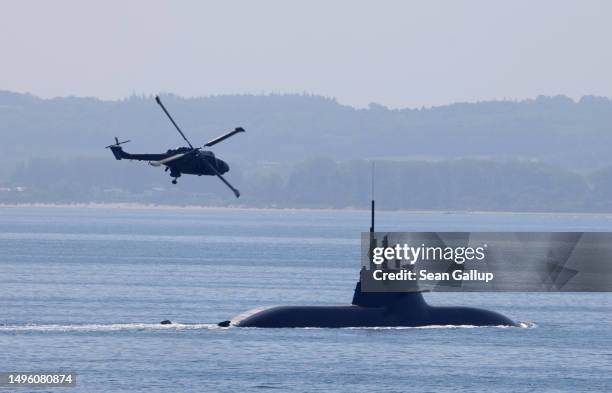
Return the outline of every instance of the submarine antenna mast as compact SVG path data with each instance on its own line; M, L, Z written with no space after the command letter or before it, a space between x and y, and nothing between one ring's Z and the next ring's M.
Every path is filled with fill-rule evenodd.
M373 160L371 170L371 223L370 231L372 234L375 230L375 197L374 193L375 189L375 163Z

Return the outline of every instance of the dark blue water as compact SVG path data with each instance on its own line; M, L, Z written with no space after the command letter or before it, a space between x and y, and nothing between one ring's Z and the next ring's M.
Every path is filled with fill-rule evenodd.
M78 387L49 391L92 392L123 392L288 391L390 391L455 392L459 390L497 392L549 391L560 392L612 392L612 294L427 294L429 303L478 306L499 311L514 319L531 323L528 328L312 329L271 329L219 328L214 324L251 308L279 304L349 304L359 268L359 237L369 227L368 212L118 209L0 208L0 328L0 371L41 371L74 370L78 373ZM586 215L379 213L379 230L525 230L612 231L612 216ZM164 327L157 322L169 318L177 324Z

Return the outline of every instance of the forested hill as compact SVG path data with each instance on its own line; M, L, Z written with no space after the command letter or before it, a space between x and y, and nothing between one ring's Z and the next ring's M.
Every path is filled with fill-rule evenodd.
M226 157L258 161L293 162L320 156L341 160L364 158L431 158L482 157L535 159L572 169L589 170L612 165L612 102L606 98L587 96L576 102L564 96L544 97L522 101L496 101L473 103L461 103L431 108L391 110L373 103L365 110L342 105L332 99L309 95L230 95L188 99L165 94L163 101L194 144L201 144L236 126L246 127L247 133L216 146L216 151ZM171 126L152 97L135 96L119 101L106 101L90 98L67 98L41 99L31 95L0 91L1 165L11 167L14 163L36 157L100 157L106 153L103 148L116 136L133 140L126 150L158 150L180 145L182 141Z
M162 96L165 104L195 146L200 145L239 125L248 131L215 146L213 151L232 167L227 176L243 193L238 202L217 178L184 176L173 186L167 173L142 163L115 160L105 146L112 143L114 136L133 141L124 147L128 152L158 152L184 144L152 97L132 97L114 102L85 98L42 99L29 95L0 91L0 203L142 202L146 203L299 207L367 207L369 192L369 161L378 160L379 205L384 209L554 211L612 211L612 103L608 98L584 97L577 102L565 97L539 97L534 100L463 103L431 108L392 110L373 103L366 110L345 106L329 98L307 95L234 95L187 99L169 95Z

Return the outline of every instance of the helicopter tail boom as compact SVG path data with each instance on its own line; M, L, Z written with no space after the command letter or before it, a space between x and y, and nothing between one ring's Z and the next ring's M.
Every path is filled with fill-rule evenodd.
M122 149L120 146L112 146L108 147L110 148L116 160L120 160L125 157L123 156L126 154Z
M119 142L116 137L116 143L112 145L105 146L110 149L114 156L116 160L120 160L124 159L154 162L159 162L168 158L168 154L131 154L124 151L120 145L130 141ZM172 160L179 158L179 157L173 155ZM165 161L159 164L165 163Z

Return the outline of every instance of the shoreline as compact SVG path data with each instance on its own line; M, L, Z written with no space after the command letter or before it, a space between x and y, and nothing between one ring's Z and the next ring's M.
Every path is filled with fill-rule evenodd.
M103 203L92 202L88 203L24 203L14 204L0 203L0 209L5 208L21 208L44 209L50 208L69 209L130 209L134 210L138 209L149 210L155 209L170 210L187 210L222 211L369 211L369 209L349 208L338 209L328 208L306 208L258 207L236 206L212 206L190 205L175 205L157 204L135 203Z
M357 208L355 207L339 208L273 207L222 206L180 205L150 204L142 203L103 203L92 202L88 203L20 203L16 204L4 203L0 203L0 209L19 208L42 209L120 209L135 210L139 209L148 210L160 209L161 210L187 210L210 211L258 211L281 212L297 211L312 212L359 212L370 211L369 208ZM499 211L455 210L421 210L415 209L385 210L380 208L376 211L385 212L409 213L422 214L426 213L441 214L473 214L524 215L576 215L607 216L612 215L612 212L529 212Z

